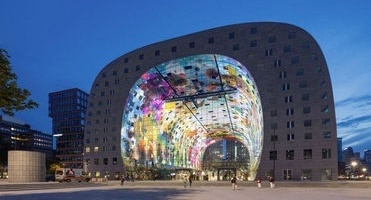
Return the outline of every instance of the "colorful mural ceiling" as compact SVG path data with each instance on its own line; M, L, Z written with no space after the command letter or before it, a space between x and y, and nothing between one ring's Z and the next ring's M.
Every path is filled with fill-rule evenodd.
M164 168L185 168L202 169L203 154L208 146L222 139L236 140L244 144L249 151L250 161L249 165L251 171L256 171L260 160L263 138L263 116L259 94L254 81L247 69L237 61L226 56L210 54L202 54L183 58L166 62L155 67L144 73L132 88L126 103L122 121L121 137L122 141L121 148L124 165L132 165L133 161L140 165L149 164Z

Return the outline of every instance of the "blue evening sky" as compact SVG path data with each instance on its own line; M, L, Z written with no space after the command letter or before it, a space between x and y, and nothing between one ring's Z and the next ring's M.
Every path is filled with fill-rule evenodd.
M131 0L0 0L0 48L6 49L11 56L13 71L17 74L20 87L29 89L32 94L31 98L40 103L39 109L19 112L14 116L29 124L34 129L48 133L52 132L51 120L48 116L48 93L76 87L89 93L95 77L104 66L121 55L146 45L175 37L216 27L239 23L269 21L289 23L305 29L317 40L325 56L330 72L335 99L338 130L338 137L343 137L343 147L351 146L357 151L362 151L367 148L371 150L371 74L369 58L371 54L371 1L363 0L242 0Z

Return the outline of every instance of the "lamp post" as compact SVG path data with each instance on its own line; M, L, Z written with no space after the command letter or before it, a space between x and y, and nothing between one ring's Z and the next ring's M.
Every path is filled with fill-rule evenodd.
M351 163L352 169L352 176L355 177L356 168L358 164L356 161L352 161Z
M15 132L15 128L11 127L11 131L14 143L14 150L17 150L17 138Z

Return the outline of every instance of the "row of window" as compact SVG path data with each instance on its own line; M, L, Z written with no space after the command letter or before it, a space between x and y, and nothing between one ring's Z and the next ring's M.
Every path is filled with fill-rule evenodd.
M101 147L95 146L94 148L93 146L93 151L95 152L104 151L108 151L108 147L107 146L103 146ZM85 153L89 153L91 152L91 148L89 147L85 147ZM111 146L111 151L116 151L117 149L115 145Z
M331 149L329 148L322 148L321 151L321 158L324 159L331 159ZM303 159L306 160L312 159L313 154L312 149L304 149L302 153ZM294 160L295 154L295 150L286 150L285 152L285 156L286 160ZM277 160L278 155L278 151L277 150L273 150L269 152L269 156L270 160Z
M287 141L291 141L291 142L295 141L295 135L294 133L290 133L286 135ZM326 139L330 139L332 136L330 131L327 131L322 133L322 138ZM304 138L305 140L309 140L313 139L312 133L311 133L307 132L309 133L304 133ZM274 134L276 135L271 135L271 142L274 142L278 141L278 135Z
M296 178L298 181L299 179L302 181L308 180L312 180L312 173L313 175L312 169L302 169L300 178ZM294 180L295 178L293 175L293 170L291 169L283 169L282 172L282 179L285 180ZM321 169L321 173L320 171L321 176L321 180L332 180L332 170L330 169Z
M117 157L113 157L111 160L111 163L109 163L109 158L103 158L102 160L102 164L105 165L117 165L118 160ZM99 165L100 164L100 160L99 158L95 158L94 157L93 162L95 165ZM91 162L89 158L88 157L85 161L87 165L91 164Z

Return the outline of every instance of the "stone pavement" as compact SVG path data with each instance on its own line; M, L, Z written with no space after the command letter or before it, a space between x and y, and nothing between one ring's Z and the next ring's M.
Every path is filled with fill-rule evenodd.
M60 189L12 191L4 192L0 192L0 200L19 200L23 199L32 200L81 200L85 199L96 200L102 199L111 200L125 199L148 200L185 200L189 199L200 200L232 200L243 199L266 200L274 199L275 200L314 200L318 199L335 200L346 200L353 199L362 200L371 199L371 190L370 183L362 183L328 182L326 188L324 185L317 187L315 183L310 186L305 186L297 182L293 182L289 185L282 183L277 183L277 187L273 189L269 188L265 183L263 188L257 188L254 183L243 184L242 181L237 190L232 190L231 186L227 182L221 183L195 182L192 188L184 188L181 182L164 182L160 181L152 182L129 182L122 186L117 182L110 182L100 187L68 188ZM362 187L358 187L361 183Z

